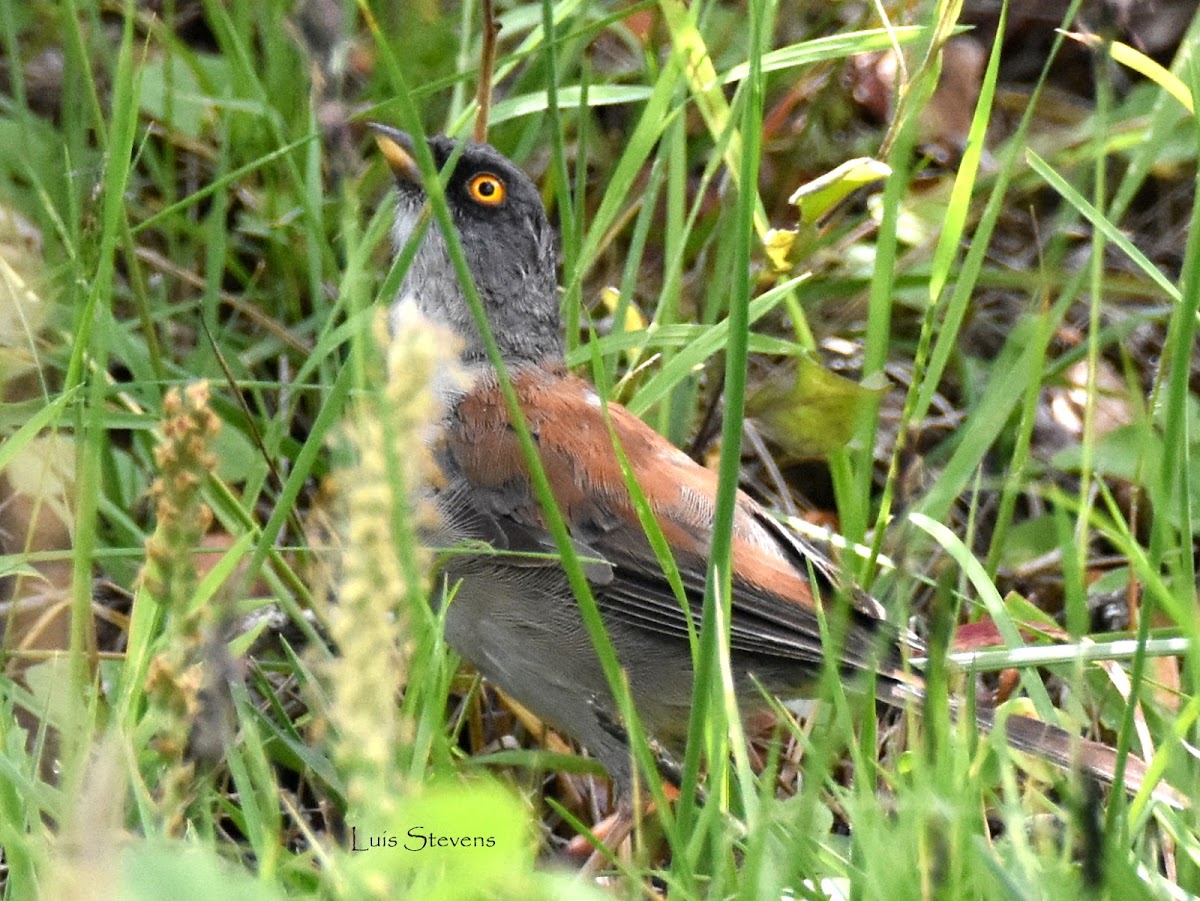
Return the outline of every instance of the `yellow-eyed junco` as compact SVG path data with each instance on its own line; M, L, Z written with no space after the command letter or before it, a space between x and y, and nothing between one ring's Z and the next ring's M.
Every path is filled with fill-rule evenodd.
M666 747L678 749L686 735L694 683L688 623L636 514L598 394L565 367L558 285L556 236L532 180L490 145L433 136L427 143L440 169L459 152L444 192L458 237L553 492L580 556L586 559L589 582L644 726ZM446 618L446 639L481 673L549 724L579 741L599 759L620 786L632 776L629 750L616 722L613 698L547 529L500 388L438 225L430 222L402 282L395 306L412 305L459 336L469 384L451 391L435 458L442 474L435 492L442 544L483 543L502 553L454 553L441 566L454 593ZM735 512L730 660L743 714L764 707L757 682L783 699L810 696L826 659L813 599L834 596L835 568L816 548L783 527L751 498L739 493ZM611 428L673 554L694 618L699 623L715 510L717 478L617 403L606 404ZM873 672L878 699L900 707L919 697L924 683L902 665L901 645L920 651L915 640L886 623L876 603L857 591L837 662L847 680ZM1031 718L1008 716L1005 735L1010 745L1110 782L1115 777L1115 751ZM395 244L402 249L413 236L428 198L406 133L375 125L378 141L398 181ZM1132 756L1127 762L1125 787L1136 789L1144 779L1144 764ZM982 705L976 715L986 729L994 723L994 710Z

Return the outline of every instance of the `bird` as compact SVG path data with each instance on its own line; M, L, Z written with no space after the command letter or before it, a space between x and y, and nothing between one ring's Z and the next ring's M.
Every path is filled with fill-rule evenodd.
M687 736L694 684L690 630L700 621L716 513L718 478L617 402L603 401L593 386L567 368L557 272L559 242L536 186L522 169L489 144L443 136L424 138L443 180L447 211L518 404L621 668L640 721L658 745L678 755ZM625 793L635 776L627 735L541 506L494 366L455 268L447 239L429 215L429 194L408 133L373 123L376 140L395 177L396 208L392 238L398 253L416 244L391 308L392 319L415 312L453 333L459 343L459 377L438 383L444 414L431 448L438 473L430 490L438 521L428 542L457 550L439 563L447 597L444 638L478 672L553 728L585 746ZM905 662L905 654L924 653L918 638L888 622L880 605L863 591L845 585L836 565L813 543L787 529L759 503L739 490L733 516L729 657L735 692L743 715L766 708L763 690L782 699L813 698L830 653L848 685L870 685L880 702L902 709L923 698L924 682ZM1038 720L1014 714L1005 717L1006 742L1060 767L1111 783L1119 767L1115 750ZM688 611L680 602L639 516L617 446L674 559ZM850 597L842 639L834 650L824 642L818 605L841 589ZM1147 776L1144 762L1129 754L1123 786L1135 792ZM974 716L984 730L996 727L997 711L980 701ZM1160 782L1158 795L1179 804L1174 792Z

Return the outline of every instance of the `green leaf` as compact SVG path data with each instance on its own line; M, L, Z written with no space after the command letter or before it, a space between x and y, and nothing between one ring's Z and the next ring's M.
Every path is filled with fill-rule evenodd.
M215 437L213 450L218 461L217 474L223 480L237 483L245 478L247 473L252 471L261 458L261 453L258 448L246 434L236 428L228 427L220 430Z
M176 58L161 57L150 61L141 67L143 79L140 101L140 108L144 114L192 137L200 137L205 125L211 121L218 99L205 90L196 71ZM198 55L193 57L196 67L213 85L226 86L230 80L229 65L224 58ZM165 71L168 64L172 67L169 82Z
M1003 549L1000 556L1000 566L1007 568L1014 568L1060 548L1060 537L1053 515L1045 514L1019 522L1009 527Z
M1163 441L1160 432L1148 428L1143 424L1135 423L1114 429L1103 436L1096 442L1091 460L1093 472L1104 477L1119 479L1148 488L1154 486L1160 477L1164 452ZM1077 444L1065 448L1054 455L1051 461L1052 466L1065 471L1079 471L1083 461L1083 446ZM1186 481L1190 499L1189 509L1193 510L1191 529L1200 528L1200 480L1190 477ZM1176 528L1180 525L1177 506L1171 506L1161 511Z
M549 96L545 90L504 99L493 106L489 119L490 124L495 125L499 123L546 111L549 107ZM587 88L587 107L592 108L601 106L638 103L648 100L654 92L649 87L634 85L598 85ZM558 89L556 96L558 109L574 109L580 106L582 95L580 86L566 86Z
M798 67L869 52L890 49L917 41L926 37L928 29L923 26L903 26L886 29L876 29L832 35L801 42L777 49L763 55L760 65L763 73ZM731 84L745 79L749 73L749 63L742 63L734 66L721 76L721 84Z
M157 841L137 843L128 848L122 856L120 897L129 901L155 901L168 897L175 901L258 901L262 899L283 899L283 894L272 886L254 879L249 873L236 868L209 849L201 846Z
M829 172L799 187L789 198L789 202L797 206L800 211L801 221L811 223L823 216L853 192L864 186L887 178L893 172L887 164L871 158L855 158L841 164Z
M799 356L794 379L782 379L756 387L747 399L746 410L768 436L790 454L801 457L817 456L845 446L851 437L858 417L866 404L891 389L884 379L858 384L834 373L807 356Z
M348 817L347 873L361 886L403 888L405 896L431 901L484 898L604 898L588 886L534 871L537 843L528 808L511 792L489 778L465 783L433 783L420 787L402 800L398 808L386 813L379 807L366 809L357 821L352 812Z

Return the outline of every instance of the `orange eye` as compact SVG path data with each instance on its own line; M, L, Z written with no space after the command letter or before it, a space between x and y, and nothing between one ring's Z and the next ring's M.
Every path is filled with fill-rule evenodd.
M487 172L478 174L471 178L467 186L470 197L477 202L486 206L496 206L502 203L506 196L506 187L504 181L496 175Z

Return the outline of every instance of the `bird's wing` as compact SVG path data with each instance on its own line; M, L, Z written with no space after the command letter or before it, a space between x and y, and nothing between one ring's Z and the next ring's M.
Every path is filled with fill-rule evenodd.
M605 615L662 635L687 636L689 613L698 624L712 538L717 479L618 404L605 405L586 383L562 370L527 369L514 374L513 382L549 482ZM516 434L496 383L480 382L455 406L438 455L446 481L438 504L457 537L474 539L511 553L534 554L523 565L558 566L548 555L556 550L533 492ZM825 657L814 596L832 598L834 565L802 539L783 530L750 497L739 493L734 519L731 650L819 667ZM851 670L875 670L882 656L898 667L893 628L857 605L851 609L842 647L842 665ZM672 551L683 589L683 605L675 595L640 520L614 445L621 447L634 481Z

